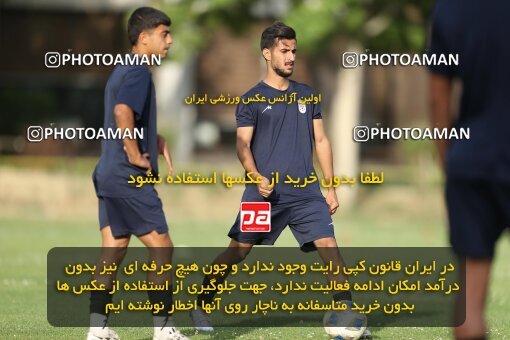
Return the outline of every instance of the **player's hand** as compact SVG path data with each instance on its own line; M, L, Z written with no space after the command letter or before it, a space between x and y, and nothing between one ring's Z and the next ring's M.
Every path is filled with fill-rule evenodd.
M328 206L330 214L332 215L336 212L338 207L339 207L338 199L335 190L330 188L327 193L326 196L326 202Z
M261 180L261 183L257 184L259 194L265 198L269 197L273 191L274 187L274 185L270 185L270 181L266 177L260 176L257 178Z
M151 172L151 167L149 159L149 155L148 153L144 153L142 154L138 154L138 156L133 157L129 157L129 153L128 155L128 159L129 163L140 168L147 169L149 173L150 170Z
M168 174L172 176L173 169L172 162L170 156L169 150L165 138L160 135L158 135L158 153L164 156L168 169Z

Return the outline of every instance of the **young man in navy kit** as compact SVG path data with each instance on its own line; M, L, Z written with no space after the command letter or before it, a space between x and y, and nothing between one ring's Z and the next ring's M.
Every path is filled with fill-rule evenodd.
M318 182L299 188L283 183L283 179L272 187L269 179L272 173L278 172L280 177L306 178L315 172L313 165L313 151L314 147L326 182L334 176L331 144L326 135L322 119L320 103L299 104L298 99L302 97L308 98L315 93L311 87L288 79L293 73L296 54L296 34L292 28L278 21L263 31L261 39L261 51L266 62L267 70L265 78L246 93L242 99L254 98L257 94L266 98L275 98L286 94L289 99L295 91L296 99L293 103L281 102L270 104L266 102L239 103L236 111L237 131L237 154L246 172L252 173L252 177L260 180L260 184L247 184L241 202L271 202L271 232L243 232L240 228L240 214L237 218L228 235L231 239L229 247L215 259L214 263L231 265L241 262L248 254L254 245L273 245L285 227L289 225L302 250L307 251L317 249L322 260L326 263L330 261L335 265L343 266L336 242L331 215L335 213L339 205L335 188L329 187L325 198L322 194ZM197 309L190 314L196 329L202 331L213 331L211 321L204 311ZM348 291L334 294L335 301L352 301L352 294ZM199 304L212 302L215 294L201 294L198 299ZM218 282L224 281L227 275L219 277L205 277L203 286L209 286L209 282L214 279ZM337 280L340 278L329 276L328 280ZM369 336L368 330L364 336Z
M489 338L485 317L485 310L496 243L501 236L510 226L510 125L508 76L510 72L510 48L507 29L510 18L510 2L502 0L487 2L471 0L438 0L432 16L429 54L459 54L459 65L430 65L430 95L432 124L440 128L470 128L471 135L469 140L438 140L437 145L446 177L446 199L448 210L450 242L455 253L460 257L465 278L465 305L462 301L457 308L459 322L465 320L454 332L456 339L483 340ZM458 117L454 120L451 114L452 90L454 77L463 83ZM500 318L509 318L502 314Z
M108 79L105 91L105 107L104 128L130 129L133 133L134 128L143 129L143 139L103 140L100 159L93 174L93 179L99 202L99 221L102 240L102 257L119 265L126 253L131 235L135 235L152 252L157 249L165 249L156 255L158 261L171 263L171 250L173 246L168 230L160 199L153 186L146 184L139 189L128 183L130 176L144 175L150 170L154 176L158 175L158 154L164 155L170 172L173 170L166 142L157 132L155 91L150 70L147 65L117 65ZM168 16L162 12L148 7L142 7L134 11L128 22L128 33L132 48L132 53L141 57L145 55L149 61L153 55L165 57L173 41L169 31L171 22ZM90 301L90 327L87 339L119 339L118 335L106 326L108 316L105 312L105 306L112 301L112 296L108 291L92 291ZM167 291L149 291L149 300L153 303L164 303L165 309L154 315L154 339L188 339L176 330L168 313L172 300L172 288ZM105 281L106 287L110 287L115 276Z

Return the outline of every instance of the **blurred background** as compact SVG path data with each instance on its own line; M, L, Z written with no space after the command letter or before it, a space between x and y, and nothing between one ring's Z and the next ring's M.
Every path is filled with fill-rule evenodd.
M425 127L429 125L428 114L427 69L423 66L366 66L348 69L342 67L342 53L347 52L370 53L426 53L427 30L433 5L433 0L253 0L170 0L152 1L130 0L0 0L0 157L0 228L2 235L0 254L0 292L9 304L0 315L0 323L13 325L14 333L24 338L39 330L46 332L33 337L67 338L84 335L83 331L50 329L45 318L45 271L47 250L57 246L99 246L97 201L90 177L100 154L100 142L84 140L28 142L25 131L29 126L84 127L102 127L104 86L113 67L99 66L69 66L46 69L43 58L47 52L72 53L127 53L130 49L126 28L128 15L139 6L154 6L171 16L174 42L166 60L152 71L157 94L159 132L167 138L172 154L175 172L189 171L207 174L217 170L240 176L244 173L235 153L235 105L186 105L185 98L192 95L239 96L263 78L265 68L259 46L261 31L277 19L296 29L298 46L294 80L309 84L321 94L324 122L333 145L336 175L356 177L360 171L384 172L384 184L339 187L340 208L334 218L338 243L343 246L448 246L442 177L433 142L408 140L355 143L352 138L354 126ZM228 242L227 233L235 218L243 188L239 186L229 189L222 186L181 186L161 184L158 188L174 243L178 246L225 246ZM510 312L503 284L510 265L499 260L494 271L489 309L491 332L504 338L510 327L499 315ZM383 329L375 332L381 338L449 338L449 330L440 328L420 329ZM243 332L245 338L277 338L290 336L286 330L262 331ZM24 319L23 308L30 302L37 312L35 320ZM297 245L289 230L276 243L283 246ZM324 337L323 329L309 329L307 337ZM510 255L508 244L502 243L498 252ZM226 331L219 338L238 337L232 331ZM129 335L143 337L140 329Z

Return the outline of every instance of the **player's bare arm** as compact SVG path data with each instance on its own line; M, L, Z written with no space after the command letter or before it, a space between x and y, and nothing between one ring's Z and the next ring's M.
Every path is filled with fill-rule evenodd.
M167 164L168 170L168 174L171 175L173 170L173 167L171 157L166 141L164 137L158 134L157 136L158 142L158 154L163 155Z
M441 129L446 128L450 128L452 124L452 120L450 107L452 88L452 81L450 78L436 74L430 74L429 88L430 104L431 110L430 115L433 126ZM438 149L441 164L444 170L445 163L447 145L448 139L436 139L435 141Z
M136 139L125 138L123 141L124 145L124 149L127 155L129 162L134 165L146 169L150 169L150 163L148 159L149 154L141 154ZM117 126L124 131L126 129L130 130L134 134L134 113L131 108L127 105L123 104L117 104L114 108L114 115Z
M251 172L254 178L261 178L262 183L258 184L258 190L261 196L267 198L273 192L273 187L269 185L270 181L265 177L261 175L258 171L250 148L250 144L252 139L254 128L252 127L238 127L237 130L237 144L236 142L237 155L243 167L247 172Z
M315 148L317 156L323 175L326 181L334 177L332 150L331 145L324 129L323 120L321 119L313 119L314 136ZM334 214L339 206L338 199L336 193L336 188L329 187L326 196L326 202L328 205L330 214Z

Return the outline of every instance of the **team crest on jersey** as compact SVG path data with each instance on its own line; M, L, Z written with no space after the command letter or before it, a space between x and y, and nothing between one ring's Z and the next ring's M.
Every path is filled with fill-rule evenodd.
M306 105L305 101L298 100L298 108L299 112L304 114L305 112L306 114Z

